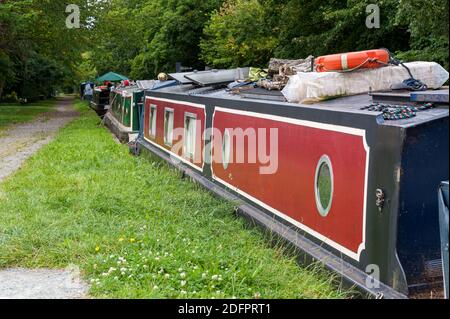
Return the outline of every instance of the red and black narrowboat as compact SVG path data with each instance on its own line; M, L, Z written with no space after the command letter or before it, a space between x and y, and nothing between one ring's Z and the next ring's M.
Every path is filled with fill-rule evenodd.
M449 123L448 90L419 93L423 102L440 95L435 107L417 113L415 117L388 121L382 113L372 111L366 107L375 101L400 103L400 98L411 104L418 94L404 92L344 97L311 105L296 104L284 102L281 94L255 89L236 94L214 87L200 87L191 83L158 90L146 90L138 147L142 150L147 150L172 163L201 184L219 195L236 201L236 211L279 236L314 260L320 261L354 285L371 294L388 298L403 298L423 288L429 289L432 282L439 282L440 249L437 190L441 180L448 180L449 144Z

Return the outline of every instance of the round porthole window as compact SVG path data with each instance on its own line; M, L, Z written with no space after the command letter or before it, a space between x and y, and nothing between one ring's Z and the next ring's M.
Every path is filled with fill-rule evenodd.
M230 134L228 129L226 129L224 133L223 139L222 152L222 161L224 169L227 169L230 161L230 149L231 147Z
M315 182L315 196L317 208L321 216L326 217L331 209L333 196L333 187L334 182L333 177L333 172L331 162L328 156L324 154L319 161L316 169Z

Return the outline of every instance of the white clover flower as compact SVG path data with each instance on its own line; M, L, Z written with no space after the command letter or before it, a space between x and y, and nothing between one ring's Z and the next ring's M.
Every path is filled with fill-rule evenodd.
M213 280L214 280L214 281L219 279L219 276L218 275L214 275L210 278Z
M167 279L171 278L170 277L170 274L165 274L164 278L165 277Z
M158 290L160 288L156 285L154 286L153 287L154 290Z
M183 272L183 268L179 268L178 271L179 272Z
M180 283L182 287L186 285L187 282L185 281L181 281Z
M115 275L114 280L118 280L119 278L116 276Z
M181 278L185 278L186 277L186 273L182 272L180 275Z
M108 271L108 273L112 273L112 272L116 271L116 268L112 267L110 267Z
M180 292L182 295L186 295L187 293L187 292L183 290Z
M206 278L207 274L206 276L206 273L202 273L202 277L203 279Z
M160 260L160 257L155 257L155 260L158 261Z

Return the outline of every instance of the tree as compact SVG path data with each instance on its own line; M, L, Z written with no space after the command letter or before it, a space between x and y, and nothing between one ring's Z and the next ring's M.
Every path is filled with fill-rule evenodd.
M411 37L410 48L399 52L399 56L407 60L420 60L435 61L441 64L448 70L449 68L449 4L448 0L400 0L399 7L396 18L397 23L406 23L408 26L408 31Z
M139 55L133 60L132 67L132 77L154 77L160 72L171 72L175 71L175 63L180 62L184 65L199 69L204 68L204 63L199 59L200 51L199 45L205 23L209 20L211 14L215 9L219 8L222 1L218 0L172 0L168 1L160 0L148 2L142 9L140 16L143 22L142 31L145 35L144 42L144 46Z
M112 0L95 23L93 42L95 42L93 53L93 61L99 73L110 71L114 71L128 75L134 78L155 78L158 73L174 71L176 62L180 62L184 65L199 68L205 66L198 58L200 50L199 45L204 25L209 18L212 11L220 6L221 0L148 0L142 1L132 0Z
M277 55L285 58L304 57L310 54L317 56L326 54L371 49L384 47L394 51L407 49L409 45L409 36L406 23L396 23L396 14L398 7L398 0L388 0L376 2L380 9L381 21L380 28L369 29L366 25L366 7L374 1L366 0L350 0L346 1L322 0L291 0L286 4L282 16L286 18L281 21L280 44L276 51Z
M253 65L258 66L266 65L278 44L278 30L275 17L278 13L280 7L279 2L268 0L264 1L258 0L229 0L224 3L222 7L212 15L204 30L204 36L201 42L200 47L202 51L201 56L204 61L211 66L224 68Z
M0 93L4 94L4 87L11 91L15 91L25 98L36 98L41 95L48 95L54 92L55 88L72 79L83 49L87 44L87 26L85 22L82 29L67 29L66 24L66 1L60 0L23 0L19 1L5 0L0 6L0 70L2 75L0 79ZM90 5L88 0L74 0L70 2L81 6L83 14L82 21L86 21L90 11Z

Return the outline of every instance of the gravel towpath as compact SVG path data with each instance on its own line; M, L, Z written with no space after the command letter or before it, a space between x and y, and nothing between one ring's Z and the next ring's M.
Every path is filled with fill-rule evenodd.
M0 134L0 182L18 169L24 161L39 150L43 146L51 141L60 128L79 115L73 108L73 98L62 98L55 109L42 115L33 121L13 126Z
M24 161L39 150L43 146L51 142L58 130L79 115L73 108L73 98L62 98L53 110L30 122L13 126L0 134L0 182L20 168ZM88 285L82 281L76 267L77 266L63 270L39 269L23 269L17 268L0 270L0 299L71 299L88 298Z

